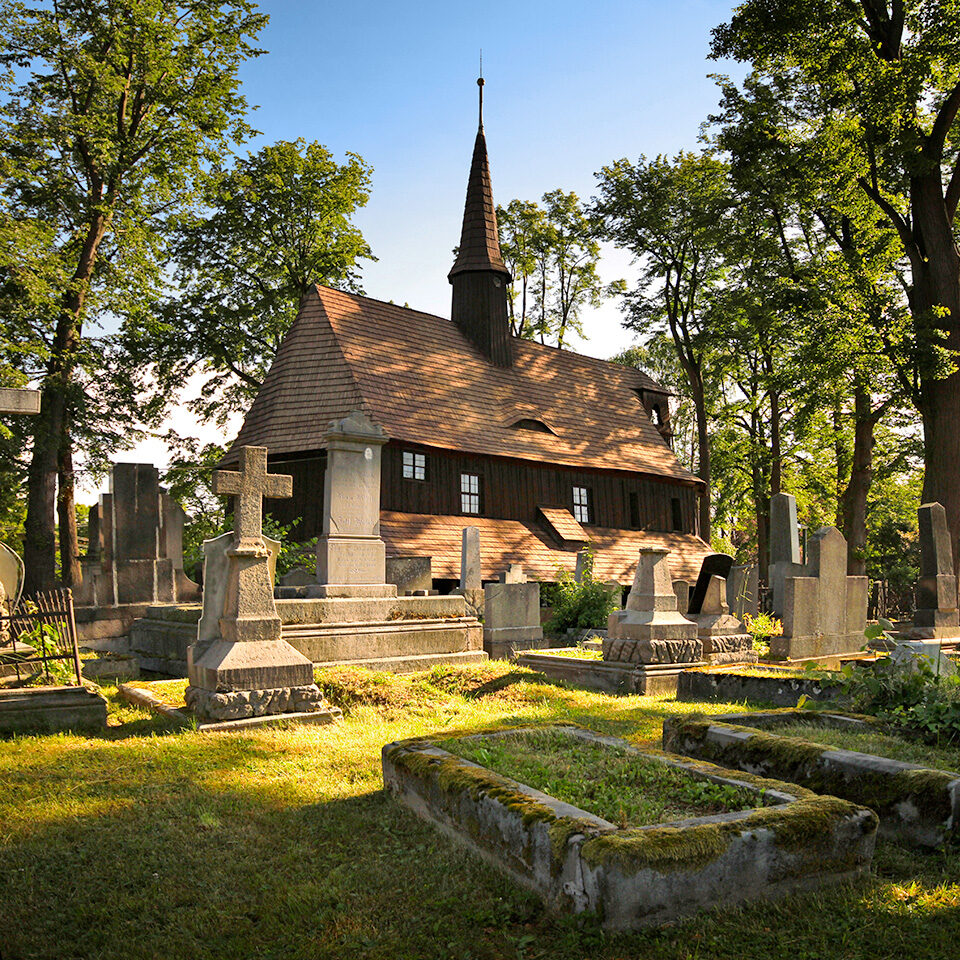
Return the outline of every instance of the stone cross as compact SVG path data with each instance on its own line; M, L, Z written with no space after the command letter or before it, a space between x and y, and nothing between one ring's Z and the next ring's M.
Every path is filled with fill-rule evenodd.
M215 471L213 475L213 489L216 494L237 496L234 523L235 543L256 552L251 555L267 557L268 553L262 538L262 498L278 499L292 497L292 476L267 474L267 447L244 446L239 449L240 471Z

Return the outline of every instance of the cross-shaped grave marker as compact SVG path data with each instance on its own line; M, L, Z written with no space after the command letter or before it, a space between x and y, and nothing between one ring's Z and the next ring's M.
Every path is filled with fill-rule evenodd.
M278 499L292 497L292 476L267 474L267 447L245 446L239 449L240 471L215 471L213 475L213 489L216 494L238 496L235 517L235 547L254 550L253 556L267 556L266 547L262 539L262 498Z

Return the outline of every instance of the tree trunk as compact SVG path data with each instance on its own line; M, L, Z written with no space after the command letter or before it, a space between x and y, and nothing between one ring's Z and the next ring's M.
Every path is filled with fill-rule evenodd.
M55 536L56 486L59 455L63 437L68 393L72 379L76 352L80 343L85 292L92 276L99 246L109 224L109 216L97 211L91 217L71 283L65 294L58 319L49 363L42 387L41 412L34 420L34 435L32 457L28 472L28 493L24 543L25 595L53 587L55 583Z
M771 458L770 475L770 497L782 492L782 451L780 402L779 391L771 390L769 394L770 402L770 454Z
M912 277L911 308L915 325L922 334L932 326L947 333L946 348L960 352L960 256L943 200L943 188L938 167L934 174L914 178L911 183L911 205L919 250L911 258ZM944 506L952 538L955 570L960 550L960 391L960 372L956 372L938 381L925 376L920 383L920 405L924 431L924 502L939 502ZM950 315L934 319L933 310L946 308Z
M699 369L695 375L690 377L697 425L698 459L698 475L704 484L699 500L699 536L709 544L711 539L711 458L708 423L703 385Z
M866 576L865 558L867 541L866 521L867 517L867 500L873 477L872 459L875 439L874 434L877 417L872 411L870 394L859 384L854 391L855 409L855 427L853 456L849 480L841 496L840 511L842 519L841 526L847 541L847 574L854 576Z
M76 518L74 473L72 453L72 441L69 435L69 431L65 429L59 453L58 464L58 490L57 499L59 540L61 563L61 580L66 587L75 587L81 583L82 575L79 557L79 549Z

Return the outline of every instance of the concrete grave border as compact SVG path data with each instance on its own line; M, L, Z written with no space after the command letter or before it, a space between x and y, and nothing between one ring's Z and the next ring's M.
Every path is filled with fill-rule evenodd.
M839 681L832 683L826 679L807 676L788 668L782 668L782 676L755 676L746 671L759 668L777 673L779 668L758 665L748 665L747 670L728 665L699 667L686 670L678 676L676 699L684 702L713 701L732 703L750 701L771 704L775 706L794 707L802 695L813 701L833 700L842 694L843 688Z
M11 687L0 690L0 735L66 732L95 733L103 731L107 725L107 701L97 689L85 685L68 686Z
M875 719L840 713L789 709L774 712L724 715L708 718L675 715L664 719L662 741L664 749L765 777L773 777L872 808L880 817L880 834L923 847L937 847L952 834L960 833L960 776L953 773L775 734L763 728L800 719L816 719L825 725L847 728L880 724Z
M576 737L629 752L686 771L697 778L762 792L771 806L624 830L598 817L439 748L430 737L388 743L382 750L384 787L394 798L542 898L549 910L559 913L597 912L607 930L623 930L664 923L706 909L807 889L855 877L867 868L872 857L877 826L875 813L848 801L816 795L806 789L636 747L623 740L564 724L496 731L472 737L514 733L523 730L559 729Z

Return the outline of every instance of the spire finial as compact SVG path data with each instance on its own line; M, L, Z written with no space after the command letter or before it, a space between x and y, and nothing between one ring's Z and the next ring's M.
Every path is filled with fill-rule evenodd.
M482 63L482 47L480 53L480 66L479 75L477 82L479 90L479 124L482 129L483 119L482 113L483 111L483 89L484 83Z

